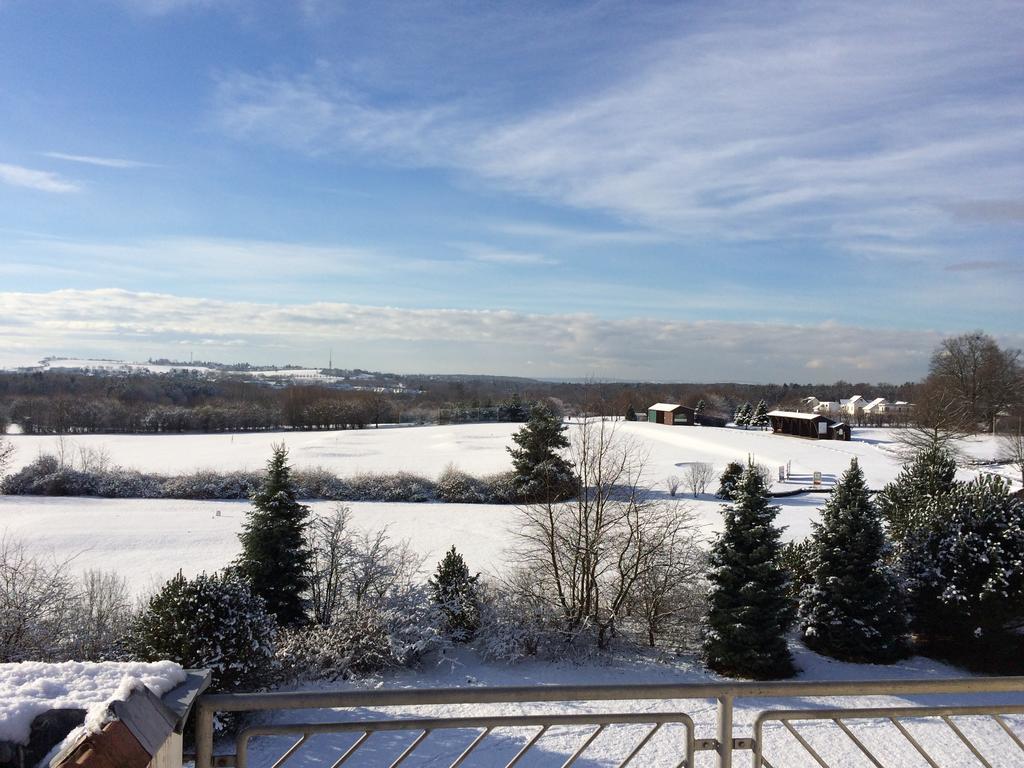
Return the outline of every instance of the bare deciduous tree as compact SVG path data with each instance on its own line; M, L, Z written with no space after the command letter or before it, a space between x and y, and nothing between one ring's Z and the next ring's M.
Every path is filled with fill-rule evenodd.
M354 556L349 526L351 515L348 507L339 504L332 514L313 518L307 530L308 544L311 555L309 580L311 609L313 621L319 625L330 625L344 598L342 586Z
M1020 473L1022 486L1024 483L1024 432L1019 431L1015 433L1007 433L999 436L998 460L1008 464L1013 467Z
M597 418L583 419L575 425L569 450L578 478L576 498L565 502L534 504L520 508L521 526L515 551L523 565L533 573L533 579L518 586L528 591L527 598L552 605L559 615L564 633L569 637L594 630L598 647L607 647L631 603L635 602L644 582L661 565L682 554L665 555L667 551L686 539L685 532L692 527L690 516L680 513L677 505L653 499L641 485L646 456L639 445L618 434L615 421Z
M308 528L309 544L312 555L309 579L312 620L321 625L329 625L345 611L381 604L392 592L410 586L423 560L412 551L407 542L392 542L386 528L373 533L352 530L350 508L339 505L331 515L315 518Z
M23 544L5 535L0 535L0 663L27 660L56 660L61 654L71 628L77 593L75 581L69 574L67 563L47 560L30 554Z
M704 493L715 478L714 468L711 463L703 462L693 462L687 466L685 475L687 487L689 488L694 498Z
M102 446L94 446L81 445L77 447L78 459L78 468L84 472L94 472L99 473L107 471L110 467L111 462L108 450Z
M112 571L89 570L83 574L77 599L74 606L72 619L73 633L70 639L69 655L78 660L104 660L127 634L132 616L131 601L127 584L123 577Z
M0 437L0 477L4 476L13 459L15 452L15 448L11 441L4 437Z
M929 379L947 395L952 396L959 407L962 420L961 426L970 430L989 429L1000 412L1019 400L1023 384L1021 375L1020 350L1004 349L990 336L980 330L943 340L933 355L930 367Z
M897 441L896 454L905 461L910 461L920 453L940 447L947 452L960 464L963 458L958 442L969 433L963 428L967 418L963 402L955 392L933 380L928 380L920 388L915 406L908 426L895 433Z
M631 611L643 622L648 644L653 648L660 637L670 637L678 647L696 639L699 621L704 609L707 586L703 577L707 560L692 512L683 509L670 524L662 529L664 538L639 580L630 604Z
M666 484L670 497L675 497L682 483L681 479L675 475L671 475L666 480Z

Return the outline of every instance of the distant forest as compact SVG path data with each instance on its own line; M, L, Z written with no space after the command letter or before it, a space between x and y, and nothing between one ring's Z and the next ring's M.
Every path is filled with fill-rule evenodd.
M828 384L559 383L517 378L478 376L401 376L409 392L359 391L296 383L285 386L239 380L235 377L184 372L161 374L147 373L50 371L0 372L0 426L16 423L28 434L207 432L293 429L300 430L362 428L382 423L432 423L442 414L463 414L458 420L474 420L474 414L488 413L490 420L516 420L514 403L544 401L561 415L623 415L631 405L638 412L655 402L674 402L692 406L703 399L708 413L730 418L738 405L763 400L771 407L798 408L801 398L813 395L824 401L858 395L914 402L920 384L878 384L839 382Z

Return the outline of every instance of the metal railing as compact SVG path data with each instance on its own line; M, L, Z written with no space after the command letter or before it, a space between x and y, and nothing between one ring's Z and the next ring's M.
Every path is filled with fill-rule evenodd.
M581 742L562 764L563 768L575 764L608 728L616 726L646 726L624 758L616 758L619 766L647 764L636 758L665 726L682 727L683 735L674 743L672 765L693 768L697 753L714 752L719 768L731 768L736 752L746 752L755 768L773 768L769 732L791 738L803 756L799 765L837 766L851 764L849 749L878 768L885 766L879 750L851 728L850 723L880 723L893 728L892 734L932 768L941 765L908 725L924 721L953 735L976 766L996 766L963 726L964 719L981 718L994 724L1004 736L1003 748L1024 757L1024 743L1004 716L1024 714L1024 676L941 680L907 680L574 686L549 686L204 695L198 702L196 728L196 768L230 765L248 768L249 742L258 736L298 736L271 765L280 768L301 752L312 737L329 733L357 735L331 767L344 766L376 732L411 732L414 736L387 765L393 768L405 762L434 732L462 730L475 734L465 746L430 764L458 768L498 729L528 729L527 740L510 759L495 764L514 767L557 725L581 729ZM276 723L246 727L236 736L235 755L213 758L213 719L217 712L262 712L284 710L426 707L442 705L574 703L572 702L713 700L717 702L715 737L697 738L692 715L679 711L564 713L455 717L392 717L361 720L340 712L338 722ZM917 706L835 708L823 702L821 708L767 709L757 701L756 715L749 736L734 736L734 708L736 700L767 699L783 705L810 698L893 697L936 695L947 698L979 694L1011 694L1012 702L970 705L955 701ZM828 732L816 732L811 738L797 726L802 722L828 726ZM847 756L841 760L822 754L822 739Z

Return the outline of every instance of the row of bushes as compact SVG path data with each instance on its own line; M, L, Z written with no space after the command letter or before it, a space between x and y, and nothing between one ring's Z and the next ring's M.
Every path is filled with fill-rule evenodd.
M263 474L257 471L226 471L202 470L186 474L169 476L116 467L80 469L63 463L54 455L42 455L22 469L4 478L0 485L0 492L9 495L58 496L85 496L109 498L152 498L210 500L230 500L249 499L260 484ZM430 502L497 504L517 502L513 472L476 477L450 466L435 479L411 473L363 473L343 478L323 468L296 470L293 477L298 498L346 501Z

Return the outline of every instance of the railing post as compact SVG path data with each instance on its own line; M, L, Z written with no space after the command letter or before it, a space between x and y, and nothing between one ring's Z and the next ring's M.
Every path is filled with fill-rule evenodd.
M200 697L196 712L195 732L196 752L195 768L213 768L213 711L206 707Z
M733 734L733 695L723 695L718 697L717 718L718 722L717 735L719 759L718 764L719 768L732 768Z

